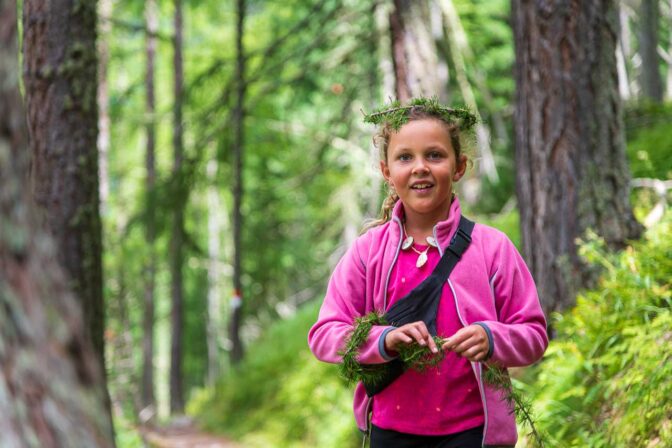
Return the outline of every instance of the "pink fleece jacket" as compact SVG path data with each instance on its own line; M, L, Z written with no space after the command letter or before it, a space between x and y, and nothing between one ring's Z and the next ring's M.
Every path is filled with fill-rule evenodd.
M477 322L486 327L493 343L492 354L487 362L504 367L528 366L541 358L548 344L545 319L539 301L534 282L521 256L505 234L488 226L476 224L472 233L472 241L448 279L456 304L459 320L464 327ZM398 202L388 223L371 229L357 239L334 269L318 319L309 332L308 341L311 351L322 362L340 363L342 358L338 354L352 328L355 317L365 315L374 310L383 312L388 308L387 293L389 278L401 246L403 205ZM485 415L483 447L514 446L517 440L514 411L507 405L502 392L485 384L482 379L482 363L470 363L480 389ZM375 364L389 361L381 336L388 327L374 326L360 351L359 361L364 364ZM447 247L458 226L461 213L459 202L455 197L447 219L436 224L433 232L441 250ZM357 384L354 397L354 408L356 423L360 430L366 431L371 402L361 384Z

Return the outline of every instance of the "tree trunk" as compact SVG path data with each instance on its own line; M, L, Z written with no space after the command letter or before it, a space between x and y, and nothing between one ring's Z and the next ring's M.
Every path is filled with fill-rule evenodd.
M236 73L237 98L233 113L234 138L233 143L234 167L235 174L233 226L234 234L234 294L231 304L231 315L229 327L229 337L231 341L231 351L230 356L232 364L237 364L242 358L244 354L240 333L242 313L242 286L241 277L242 273L241 256L242 249L241 232L243 224L241 210L244 189L243 185L244 131L244 102L246 89L245 74L245 62L243 42L246 0L237 0L237 8L236 49L237 54Z
M25 0L23 13L24 35L24 77L29 128L33 153L32 168L33 191L36 202L44 211L46 224L56 242L60 261L70 276L74 293L82 302L85 322L89 324L88 332L103 364L103 309L101 253L101 230L99 214L97 140L98 115L97 111L96 2L92 1L73 2L66 0L47 1Z
M515 123L516 143L517 189L524 253L538 287L545 312L565 309L573 304L577 288L587 280L578 256L575 240L592 228L612 246L622 246L629 239L638 237L642 228L634 219L629 202L629 173L626 161L620 98L618 93L615 54L616 38L618 34L617 10L614 2L583 2L576 0L559 0L543 3L521 0L512 0L512 11L516 56L516 78L517 90Z
M65 274L58 265L53 244L37 225L28 192L27 175L29 162L28 131L19 89L16 1L0 0L0 161L0 250L0 329L0 435L3 447L113 447L113 435L105 400L105 386L98 357L92 346L82 320L82 314L74 297L68 290ZM41 26L48 29L49 17L44 14ZM30 13L35 6L28 4Z
M183 94L183 62L182 47L183 43L182 32L182 0L175 0L174 27L174 79L173 140L174 156L173 171L175 190L175 208L173 216L173 226L170 247L171 289L172 304L171 319L171 356L170 379L170 405L171 413L182 413L184 409L182 361L183 355L182 343L183 327L183 282L182 271L183 263L184 215L186 192L186 187L183 183L182 166L184 149L183 144L183 121L182 116Z
M430 18L429 7L426 3L408 0L394 0L394 8L390 15L390 30L392 45L392 53L395 76L396 80L395 87L397 99L404 102L413 97L424 96L444 97L445 85L441 85L439 74L439 63L435 45L430 28Z
M143 342L142 393L142 408L153 407L155 403L154 386L154 329L155 307L154 293L155 289L156 255L155 249L156 229L155 217L156 211L155 189L156 179L155 146L156 135L154 71L157 41L156 36L158 29L158 8L156 0L147 0L145 4L146 38L146 135L146 180L145 184L146 196L146 241L148 248L148 254L144 269L144 301L143 324Z
M99 60L98 81L98 98L97 100L99 112L98 128L99 130L97 143L99 155L99 193L101 214L105 216L109 193L109 181L108 158L110 143L109 95L108 90L107 73L109 58L109 48L108 41L111 28L111 22L108 19L100 24L100 34L98 42L98 56ZM112 17L112 0L100 0L99 7L99 16L107 18Z
M665 97L667 101L672 101L672 27L669 27L668 32L668 42L667 57L666 61L667 65L666 86L666 90ZM668 23L672 23L672 0L669 0L667 9L668 13L667 18Z
M222 292L221 287L223 274L220 235L223 234L226 223L226 214L216 182L218 163L215 156L208 161L207 172L209 185L207 191L208 217L208 287L207 300L208 304L207 337L208 366L206 380L208 387L213 387L220 374L220 368L219 349L222 338L222 311L221 302Z
M639 37L641 62L640 80L643 96L648 99L658 103L662 102L663 96L662 80L660 74L658 52L659 8L659 0L641 0L640 11L640 16Z
M97 107L96 0L74 2L70 0L54 0L50 2L24 0L23 5L23 49L24 79L30 141L33 156L31 169L33 197L43 212L44 224L56 242L58 260L68 274L72 291L81 303L87 336L92 342L104 375L104 309L102 285L102 250L99 199L97 139L98 112ZM110 420L109 407L106 415Z
M451 0L440 0L439 4L444 16L448 33L447 38L455 69L457 82L464 102L477 116L481 117L472 86L467 75L467 66L466 61L472 59L466 33L463 28L458 14ZM476 131L479 163L478 168L480 174L487 176L490 180L495 182L499 180L494 157L490 144L490 130L482 121L476 124ZM460 185L461 196L468 205L476 205L480 196L482 177L469 174ZM477 86L485 99L489 98L487 86L483 78Z
M629 17L623 3L619 2L618 8L619 12L619 21L616 57L617 55L617 68L619 92L623 100L629 100L631 96L630 87L630 82L628 72L627 60L629 60L629 55L625 48L629 48Z

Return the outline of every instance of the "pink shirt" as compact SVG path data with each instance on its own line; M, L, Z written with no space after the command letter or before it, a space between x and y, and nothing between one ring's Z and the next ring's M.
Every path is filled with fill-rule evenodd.
M439 367L420 373L410 369L374 398L373 405L372 423L379 427L406 433L425 435L444 435L464 431L484 424L484 414L478 384L469 361L449 351ZM402 298L423 281L430 274L441 259L437 249L431 248L428 252L428 261L420 268L415 267L418 254L411 250L400 251L391 275L388 290L388 296L390 305ZM442 337L449 337L462 327L457 314L453 295L447 281L444 286L437 317L437 334ZM415 244L415 248L423 251L426 247Z

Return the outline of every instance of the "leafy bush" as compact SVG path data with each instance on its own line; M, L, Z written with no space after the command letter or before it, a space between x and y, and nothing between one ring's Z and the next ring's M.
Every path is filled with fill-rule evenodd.
M669 124L672 119L672 104L649 104L645 103L626 108L625 119L628 157L633 178L644 177L649 177L661 179L672 179L672 140L669 135Z
M308 350L306 336L311 325L316 319L319 303L314 303L302 309L294 318L274 324L258 342L248 350L247 357L240 366L227 374L214 390L204 390L196 394L189 406L189 413L195 415L201 425L212 431L225 433L243 442L245 446L304 447L342 447L357 446L360 440L351 409L352 391L338 375L337 366L318 362Z
M618 253L608 253L599 237L592 235L582 245L582 256L601 267L604 272L597 288L581 293L575 308L566 314L554 316L559 337L551 343L544 362L537 367L535 383L528 389L534 396L539 426L547 435L548 446L576 447L631 447L672 446L672 314L672 290L670 280L672 276L672 213L668 213L663 222L647 232L644 239Z

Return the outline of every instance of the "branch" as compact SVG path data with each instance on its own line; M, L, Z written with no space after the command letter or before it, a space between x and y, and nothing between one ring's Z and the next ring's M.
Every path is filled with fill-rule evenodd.
M631 186L634 188L649 188L653 189L658 195L664 197L667 191L672 189L672 180L664 180L652 178L636 178L631 180Z

